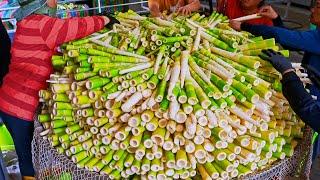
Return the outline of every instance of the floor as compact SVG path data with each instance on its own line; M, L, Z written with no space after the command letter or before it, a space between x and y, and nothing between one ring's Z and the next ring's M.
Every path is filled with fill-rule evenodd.
M9 180L17 180L21 179L18 163L17 155L16 155L15 151L5 151L3 152L2 153L4 162L6 167L6 172L7 170ZM0 152L1 154L1 150Z
M311 171L310 179L313 180L319 180L320 178L320 159L319 159L320 157L318 157L313 164Z

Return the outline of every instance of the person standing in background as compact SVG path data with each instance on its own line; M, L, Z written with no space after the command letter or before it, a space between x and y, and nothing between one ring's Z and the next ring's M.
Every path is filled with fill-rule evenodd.
M46 82L53 70L51 62L51 58L55 51L56 47L67 42L85 37L104 28L105 25L109 23L109 18L102 16L96 16L80 18L60 19L53 17L56 13L57 0L18 0L20 7L13 16L18 20L16 32L11 50L12 56L8 74L4 77L2 86L0 89L0 116L7 127L13 139L18 157L20 170L23 180L33 180L35 174L32 163L31 144L34 129L33 121L39 101L38 94L39 90L47 88Z
M162 12L164 11L173 12L177 12L183 15L190 15L191 13L199 10L201 5L199 0L148 0L148 4L150 11L150 12L153 17L162 17Z
M7 74L10 62L10 57L11 41L9 37L6 29L2 23L1 17L0 19L0 55L1 59L0 70L0 87L2 84L2 82L5 75Z
M270 5L265 5L265 4L264 0L217 0L217 11L225 15L230 19L233 19L238 18L244 16L255 14L257 13L262 16L262 18L254 19L246 21L247 23L252 24L257 24L271 26L283 26L283 23L280 16L277 13Z

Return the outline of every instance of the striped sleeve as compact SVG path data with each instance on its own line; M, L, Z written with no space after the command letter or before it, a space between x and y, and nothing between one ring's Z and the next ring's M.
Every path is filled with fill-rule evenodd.
M40 33L43 39L46 43L48 47L52 49L66 42L85 37L91 34L100 30L104 27L105 23L104 18L99 16L90 16L92 17L76 18L62 19L47 17L43 18L40 24Z

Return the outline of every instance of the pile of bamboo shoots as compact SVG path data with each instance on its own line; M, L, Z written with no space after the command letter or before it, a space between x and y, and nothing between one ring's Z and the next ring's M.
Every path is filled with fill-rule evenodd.
M126 13L118 13L116 16L120 23L114 25L113 29L105 33L96 33L89 37L61 45L61 55L52 57L52 63L56 71L48 81L50 85L48 89L39 91L40 100L44 103L42 111L38 118L46 130L42 134L58 152L67 156L79 167L109 175L111 179L134 177L134 179L188 179L195 177L206 179L223 179L239 177L269 166L276 161L292 155L297 144L296 138L302 137L303 122L296 117L281 92L280 76L269 63L259 58L261 50L271 48L288 56L288 51L280 51L274 40L255 37L246 32L236 32L227 25L227 18L215 12L208 18L197 13L187 17L172 15L171 19L149 18L130 11Z

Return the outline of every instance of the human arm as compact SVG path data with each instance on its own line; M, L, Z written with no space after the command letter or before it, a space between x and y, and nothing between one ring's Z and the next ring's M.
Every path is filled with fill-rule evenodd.
M282 90L283 93L292 108L297 115L307 124L313 129L318 132L320 132L320 118L319 120L320 114L320 102L313 99L309 93L307 92L299 78L296 74L296 73L292 71L283 75L283 79L281 80L283 89Z
M200 9L201 5L200 1L198 0L188 0L188 7L189 5L192 12L197 11Z
M240 29L252 33L253 35L262 36L265 38L275 38L277 42L284 46L294 49L300 50L320 55L320 31L318 30L302 31L295 31L277 27L271 27L263 25L252 25L244 23L240 23Z
M85 37L104 28L104 27L109 21L108 17L100 16L95 16L80 18L75 18L61 19L45 16L40 22L40 32L43 39L46 43L49 48L53 48L67 42Z
M162 15L160 10L160 6L157 0L148 0L148 4L151 16L156 17L161 17Z
M283 21L282 20L279 14L277 17L278 18L272 19L272 21L274 26L277 27L284 27Z
M278 71L282 74L282 91L284 95L288 101L291 107L294 111L303 121L309 125L318 132L320 132L320 125L319 121L320 113L320 102L314 100L304 87L300 79L296 74L291 64L288 59L284 57L279 53L272 50L263 50L263 54L262 58L270 62L274 67Z
M199 0L188 0L186 5L181 7L179 7L178 11L179 13L184 15L188 15L195 11L198 11L200 7L200 5L201 5Z
M272 19L273 25L277 27L283 27L283 22L280 16L272 7L273 6L268 5L261 7L259 10L259 15L261 15L263 17L267 18Z

